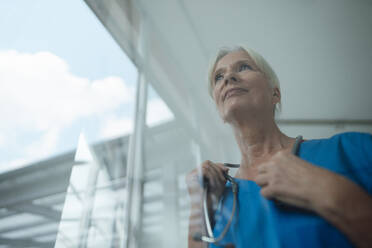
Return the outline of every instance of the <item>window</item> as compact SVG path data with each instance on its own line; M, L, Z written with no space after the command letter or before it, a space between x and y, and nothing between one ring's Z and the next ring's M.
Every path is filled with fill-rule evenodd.
M0 43L0 114L2 118L0 125L0 247L23 247L27 244L36 247L53 247L59 227L57 245L65 247L79 241L88 245L93 242L106 242L107 232L123 206L109 201L125 195L123 188L129 136L133 129L133 120L137 74L137 68L126 55L82 0L53 1L38 0L34 1L2 1L0 5L3 13L0 17L0 25L2 32ZM90 226L87 230L92 233L98 233L96 240L85 239L86 234L76 237L79 226ZM61 216L68 222L65 226L59 225Z

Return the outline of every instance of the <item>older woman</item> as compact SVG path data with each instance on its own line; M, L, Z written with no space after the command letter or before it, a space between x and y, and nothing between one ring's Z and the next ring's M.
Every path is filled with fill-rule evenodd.
M296 157L290 152L296 139L289 137L280 131L274 119L276 109L280 105L281 94L277 77L267 62L258 54L252 50L241 47L234 47L220 50L211 69L209 77L210 91L222 120L230 125L234 132L236 141L241 151L241 164L235 176L238 185L237 206L232 223L223 239L210 247L354 247L372 247L372 171L372 138L371 134L355 133L343 133L327 139L306 140L301 143ZM212 199L217 199L219 206L210 216L214 221L213 233L219 236L229 220L232 210L233 201L231 184L225 182L228 169L221 163L206 161L201 165L203 177L209 181L210 193L208 209L212 209ZM192 203L189 230L189 247L203 247L202 243L192 238L195 233L203 231L204 227L200 221L202 214L200 201L194 199L204 190L195 180L200 177L196 168L188 175L187 180Z

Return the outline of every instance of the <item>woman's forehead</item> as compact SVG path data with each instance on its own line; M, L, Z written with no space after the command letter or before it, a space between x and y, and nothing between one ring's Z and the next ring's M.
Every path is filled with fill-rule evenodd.
M214 72L215 71L216 71L230 66L235 64L236 62L243 61L248 61L254 63L252 59L246 51L240 50L239 51L235 51L227 54L220 59L216 65Z

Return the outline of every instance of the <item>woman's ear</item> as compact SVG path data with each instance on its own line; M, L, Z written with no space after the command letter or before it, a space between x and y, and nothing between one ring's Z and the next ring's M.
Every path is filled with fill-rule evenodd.
M275 104L279 103L281 98L281 94L279 89L275 87L273 90L273 104Z

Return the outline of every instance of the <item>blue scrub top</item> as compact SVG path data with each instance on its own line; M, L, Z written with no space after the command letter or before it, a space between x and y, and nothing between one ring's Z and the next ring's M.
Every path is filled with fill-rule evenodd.
M294 248L335 247L340 248L353 247L348 238L325 220L314 213L266 199L260 195L260 188L255 182L236 178L238 185L238 202L235 216L228 232L223 240L217 245L210 244L210 247L222 247L228 244L233 244L237 248L241 247L260 248ZM327 139L309 140L302 142L297 155L304 160L342 175L358 184L372 195L372 134L349 132L336 135ZM215 215L214 234L217 238L224 228L231 215L233 196L229 181L226 185L225 191Z

